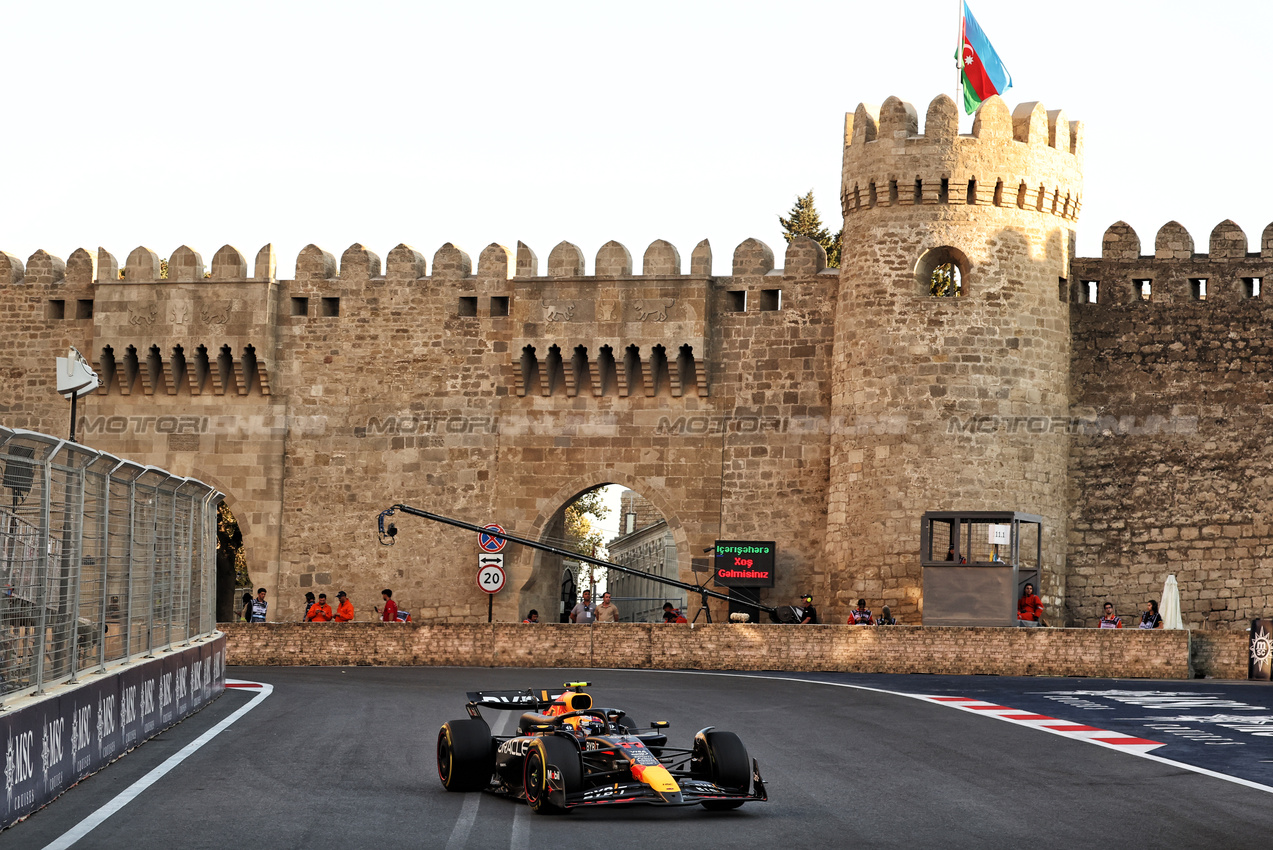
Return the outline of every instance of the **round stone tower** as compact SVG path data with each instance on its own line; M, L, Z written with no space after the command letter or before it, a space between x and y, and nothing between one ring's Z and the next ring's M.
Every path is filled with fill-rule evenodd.
M907 625L921 622L923 594L920 563L920 519L927 510L1018 511L1042 516L1041 594L1053 619L1064 593L1070 347L1069 272L1081 195L1082 126L1037 103L1022 104L1011 115L1002 100L993 96L980 107L970 136L959 136L957 105L943 94L929 106L921 135L915 107L891 96L880 108L862 105L846 121L842 175L843 249L835 334L832 450L827 545L833 612L847 611L860 595L877 607L888 603ZM958 273L944 294L934 294L933 271L943 266Z

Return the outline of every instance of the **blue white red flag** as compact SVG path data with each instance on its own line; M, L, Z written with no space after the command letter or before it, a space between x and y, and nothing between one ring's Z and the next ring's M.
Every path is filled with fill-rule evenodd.
M983 101L993 95L1001 94L1012 86L1012 78L965 2L962 2L960 21L960 46L956 58L961 74L965 110L967 114L973 113Z

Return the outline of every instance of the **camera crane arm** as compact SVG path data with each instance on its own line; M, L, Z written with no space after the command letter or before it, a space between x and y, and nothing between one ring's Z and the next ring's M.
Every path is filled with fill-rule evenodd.
M777 617L777 609L729 596L706 588L704 584L697 585L683 582L605 561L575 552L469 523L402 504L396 504L378 514L378 535L382 545L393 545L397 532L396 526L391 522L386 527L386 519L398 512L486 535L611 570L652 580L662 584L700 594L705 607L708 598L743 604L768 613L773 617Z

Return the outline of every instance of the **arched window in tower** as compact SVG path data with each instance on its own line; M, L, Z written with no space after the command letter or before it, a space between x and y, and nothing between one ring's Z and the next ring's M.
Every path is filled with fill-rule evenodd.
M969 268L968 260L961 250L948 246L943 246L926 251L920 258L915 267L916 283L920 293L935 297L961 297L967 295L966 278Z

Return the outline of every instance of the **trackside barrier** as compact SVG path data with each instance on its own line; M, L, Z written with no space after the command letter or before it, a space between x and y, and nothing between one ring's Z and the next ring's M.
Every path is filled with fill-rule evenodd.
M4 800L0 803L0 830L32 813L87 776L196 711L221 694L225 686L225 635L205 636L195 645L100 676L42 700L30 699L28 703L0 714L0 743L3 747Z
M216 506L222 495L203 483L44 434L0 427L0 672L0 710L17 697L40 693L53 684L73 683L88 671L104 672L108 663L150 657L214 632Z
M718 623L709 625L625 623L595 625L496 623L453 624L356 622L344 624L262 623L223 623L230 665L335 665L605 668L788 671L1187 679L1201 674L1233 679L1246 676L1246 633L1169 630L953 627L737 624Z

